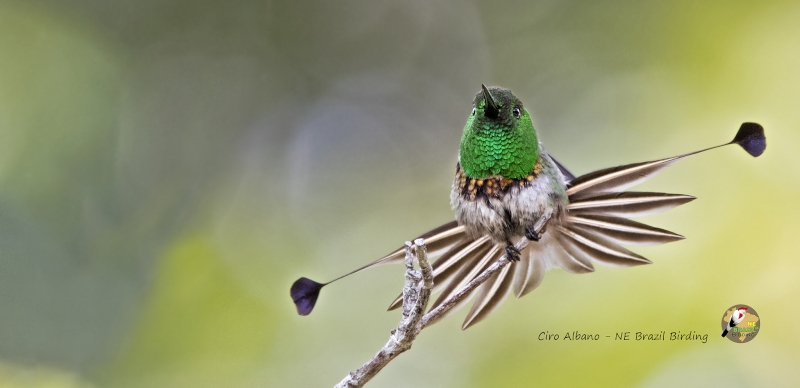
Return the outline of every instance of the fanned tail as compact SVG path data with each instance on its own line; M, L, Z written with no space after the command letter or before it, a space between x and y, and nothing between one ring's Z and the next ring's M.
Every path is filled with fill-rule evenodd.
M521 260L508 266L488 280L474 292L475 301L462 326L463 330L484 319L499 307L512 289L515 296L522 297L540 285L546 271L551 268L561 268L573 273L594 272L593 262L620 267L650 264L649 260L620 245L657 245L684 239L682 235L627 219L666 211L694 200L692 195L628 191L624 190L643 182L679 160L721 146L717 146L673 157L603 169L575 177L561 164L551 158L564 177L569 204L564 215L547 230L540 241L530 244L521 254ZM455 245L434 264L435 290L444 290L430 309L435 308L452 296L504 254L503 245L489 242L485 237L472 242L466 234L460 243ZM734 139L729 144L738 144L753 156L759 156L765 148L763 129L758 124L744 123ZM467 303L470 298L464 298L448 315ZM398 297L389 308L398 308L403 301Z
M541 284L544 274L549 268L562 268L573 273L585 273L594 271L593 262L622 267L649 264L649 260L619 245L656 245L684 239L682 235L627 219L665 211L696 199L689 195L644 192L629 192L625 190L650 178L668 166L686 157L729 144L737 144L754 157L761 155L767 145L763 128L756 123L743 123L733 141L722 145L673 157L599 170L572 179L573 175L558 162L553 161L563 176L569 203L564 213L553 219L540 240L529 244L520 254L521 260L505 267L473 292L475 301L462 326L465 329L479 322L498 308L512 290L517 297L526 295ZM493 263L505 254L504 245L494 243L487 235L474 239L465 233L465 229L453 221L420 236L425 239L431 256L443 251L440 258L433 263L434 281L434 292L442 291L430 309L435 308L454 295ZM290 293L301 315L306 315L313 309L319 291L324 285L302 277L293 285ZM403 247L351 273L380 264L401 261L404 255ZM445 315L451 314L468 302L470 297L463 299ZM400 307L402 300L399 296L390 305L389 310Z

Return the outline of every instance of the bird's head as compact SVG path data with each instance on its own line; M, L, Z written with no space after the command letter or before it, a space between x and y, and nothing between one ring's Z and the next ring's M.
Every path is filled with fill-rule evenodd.
M465 126L460 149L460 164L468 176L478 178L500 175L506 178L519 179L529 174L539 156L538 140L529 114L521 102L510 90L498 87L487 87L483 85L473 101L473 108Z
M739 319L742 319L746 312L748 308L746 307L741 307L737 309L737 314Z

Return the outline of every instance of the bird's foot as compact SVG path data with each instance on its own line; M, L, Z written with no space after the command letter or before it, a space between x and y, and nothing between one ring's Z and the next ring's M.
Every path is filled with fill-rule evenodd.
M506 255L510 261L515 262L521 261L520 260L520 256L521 254L519 250L513 245L510 244L506 246L505 251Z
M542 233L537 232L533 227L530 226L526 228L526 230L525 237L529 240L537 242L541 239L543 231Z

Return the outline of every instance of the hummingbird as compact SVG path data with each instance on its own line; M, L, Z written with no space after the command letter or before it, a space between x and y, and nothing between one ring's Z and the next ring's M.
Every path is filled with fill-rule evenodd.
M633 191L627 189L646 180L672 164L686 157L730 144L738 144L753 157L761 156L767 146L763 126L750 122L743 123L732 141L716 146L672 157L602 169L576 177L546 151L539 141L529 113L523 104L509 89L482 86L474 99L462 136L450 196L456 219L417 237L424 239L431 256L440 256L433 262L434 292L441 292L430 308L434 309L457 293L495 261L506 255L512 261L456 305L462 308L471 298L476 299L462 325L466 329L482 320L498 308L510 293L520 298L540 286L546 271L559 268L572 273L594 272L594 262L621 268L652 263L647 259L621 245L656 245L684 239L682 235L634 221L629 218L665 211L696 199L691 195ZM290 294L300 315L307 315L312 311L322 287L347 276L380 264L403 262L404 251L403 246L379 259L327 283L319 283L303 276L291 286ZM523 238L531 241L521 252L513 245ZM401 306L403 296L399 296L389 305L389 311Z

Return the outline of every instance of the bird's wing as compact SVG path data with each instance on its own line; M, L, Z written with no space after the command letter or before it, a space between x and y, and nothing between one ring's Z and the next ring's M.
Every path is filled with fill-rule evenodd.
M548 154L548 155L558 168L566 180L568 182L574 179L575 179L575 175L571 173L568 169L559 162L551 155Z

